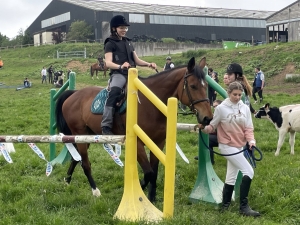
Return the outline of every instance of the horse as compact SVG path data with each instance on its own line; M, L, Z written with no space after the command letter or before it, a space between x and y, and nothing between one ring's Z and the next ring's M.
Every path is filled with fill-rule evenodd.
M99 63L97 63L93 64L90 68L90 72L92 79L94 79L93 76L94 76L94 72L96 72L96 78L99 79L98 76L98 71L103 71L103 76L101 77L106 78L106 71L110 70L109 69L106 65L105 61L104 63L103 61L103 67L101 67L100 68Z
M205 75L203 69L206 63L206 58L201 59L197 66L194 57L189 60L188 65L181 66L152 75L146 78L138 77L165 105L169 97L175 97L180 100L183 104L188 106L192 112L196 115L197 121L202 124L208 125L213 116L207 94L207 89L208 85L205 79ZM93 87L87 87L80 90L67 90L57 99L55 116L58 131L68 135L76 135L101 134L101 121L102 115L98 115L92 114L90 110L92 102L95 97L103 88L95 86ZM138 92L139 103L138 110L138 124L160 149L164 148L166 136L166 117L140 92ZM138 138L137 151L137 160L143 172L144 176L140 183L143 190L149 185L148 192L148 199L154 203L156 196L156 182L158 174L158 170L159 160L151 151L149 160L145 151L144 143ZM91 174L91 167L88 156L88 150L89 144L77 143L76 147L82 158L82 167L92 189L92 193L95 197L101 195ZM120 122L126 127L126 112L119 116L119 121L114 120L112 131L117 135L125 135L126 130L122 129ZM78 162L72 159L65 180L69 185L72 178L72 174Z

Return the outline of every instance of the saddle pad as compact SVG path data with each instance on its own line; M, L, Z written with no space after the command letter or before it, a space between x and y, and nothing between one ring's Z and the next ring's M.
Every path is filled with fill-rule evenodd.
M106 100L108 96L108 92L109 93L107 89L104 89L98 93L94 99L91 106L91 112L94 114L103 114L103 112ZM126 110L126 101L124 101L124 102L119 109L119 113L121 114L125 112Z

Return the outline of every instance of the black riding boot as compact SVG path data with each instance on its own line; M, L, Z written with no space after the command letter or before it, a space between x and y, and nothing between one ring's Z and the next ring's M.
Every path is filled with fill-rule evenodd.
M111 130L113 125L113 117L115 110L113 107L106 106L104 107L104 111L103 113L101 126L102 130L102 135L114 135Z
M248 194L250 189L251 183L252 180L247 176L243 176L241 185L240 186L240 214L244 215L245 216L251 216L256 217L260 216L260 213L256 211L252 210L248 204Z
M102 119L101 125L102 131L102 135L113 135L112 131L111 130L113 126L113 119L115 111L116 104L119 96L120 96L122 89L118 87L111 87L108 98L106 101L106 105L105 105L103 114Z
M234 185L230 185L225 183L223 188L223 192L222 194L223 198L222 201L221 212L223 212L227 210L228 210L229 207L231 203L232 195L234 189Z

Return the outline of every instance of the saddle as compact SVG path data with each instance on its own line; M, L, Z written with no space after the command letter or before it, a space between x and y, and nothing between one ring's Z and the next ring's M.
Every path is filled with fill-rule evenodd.
M106 88L105 88L97 94L93 101L91 105L91 113L95 114L99 114L102 115L106 101L106 100L108 97L109 90ZM118 98L118 100L116 104L116 113L123 114L126 112L126 96L125 91L126 91L123 87L122 92L122 93Z

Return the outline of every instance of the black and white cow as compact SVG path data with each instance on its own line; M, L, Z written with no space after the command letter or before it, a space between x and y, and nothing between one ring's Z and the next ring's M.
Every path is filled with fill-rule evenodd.
M278 156L280 152L280 148L281 148L285 138L285 136L289 131L290 135L289 143L291 147L291 154L294 154L295 132L300 132L300 104L283 106L279 108L275 107L271 108L269 103L268 103L264 105L266 106L261 107L257 113L255 115L256 118L265 118L270 120L275 126L275 127L279 132L279 137L277 145L277 149L274 156Z

